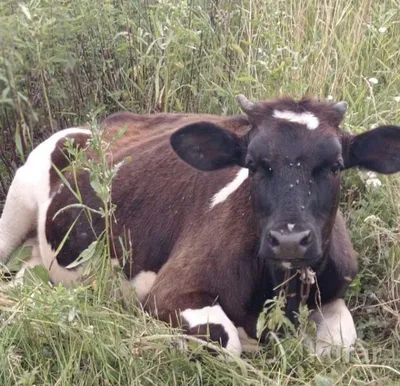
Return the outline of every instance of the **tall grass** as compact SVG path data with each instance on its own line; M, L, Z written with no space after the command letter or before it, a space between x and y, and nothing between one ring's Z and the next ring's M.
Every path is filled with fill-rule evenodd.
M94 114L99 117L121 110L141 112L173 111L227 114L240 112L234 97L241 92L254 99L275 97L286 93L299 98L305 94L347 101L350 106L344 125L346 130L360 132L380 123L400 123L400 4L398 0L375 1L365 0L212 0L33 0L29 1L3 0L0 4L0 193L3 199L15 171L38 141L61 128L87 123ZM196 352L183 353L175 349L172 330L149 318L132 304L127 311L114 297L98 296L94 286L69 291L61 287L54 289L39 278L43 275L36 270L24 288L1 297L0 352L0 383L5 386L44 384L58 385L267 384L397 384L400 380L398 353L400 349L400 302L399 283L400 261L400 183L398 178L378 176L384 185L379 190L366 186L364 173L353 171L346 174L342 202L359 258L361 271L347 298L352 309L365 351L348 361L322 363L302 350L297 337L233 363L203 355L199 361Z

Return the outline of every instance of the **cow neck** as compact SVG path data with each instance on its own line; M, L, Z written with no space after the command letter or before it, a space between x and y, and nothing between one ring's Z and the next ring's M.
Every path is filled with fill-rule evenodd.
M300 305L306 303L308 299L308 295L312 286L317 284L312 284L307 287L304 281L301 280L300 274L297 269L285 269L277 266L271 265L269 270L274 286L274 296L278 296L283 289L286 297L285 315L294 325L297 328L299 324L297 317L300 309ZM325 251L323 257L319 263L310 267L312 272L314 272L316 277L315 280L318 280L319 273L322 272L327 263L329 240L327 240Z

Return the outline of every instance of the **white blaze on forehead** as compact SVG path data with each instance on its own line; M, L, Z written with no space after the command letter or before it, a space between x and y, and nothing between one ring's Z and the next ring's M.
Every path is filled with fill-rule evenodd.
M240 356L242 350L238 330L222 309L220 305L214 305L216 306L210 306L199 309L187 309L180 314L185 320L188 324L190 328L196 327L202 325L213 324L217 324L222 326L228 336L228 341L226 345L226 349L233 354Z
M310 130L314 130L318 127L320 123L318 118L314 114L310 112L306 112L298 113L288 110L281 111L279 110L274 110L273 115L275 118L287 120L291 122L298 123L306 126Z
M234 192L239 188L244 181L248 178L249 172L247 168L241 168L241 170L239 171L234 179L218 192L214 195L211 201L210 208L211 209L218 204L223 202Z

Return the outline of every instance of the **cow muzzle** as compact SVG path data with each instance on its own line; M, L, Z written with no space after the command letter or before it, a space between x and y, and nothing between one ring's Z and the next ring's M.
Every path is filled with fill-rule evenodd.
M312 229L307 229L296 231L292 230L272 229L265 232L261 242L260 251L260 256L274 261L277 263L296 266L303 266L308 265L319 258L320 254L320 247L315 234Z

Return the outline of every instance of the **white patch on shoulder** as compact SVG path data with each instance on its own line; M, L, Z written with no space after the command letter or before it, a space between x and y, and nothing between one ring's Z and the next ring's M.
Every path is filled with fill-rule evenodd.
M322 306L321 310L314 310L311 314L309 318L315 322L317 327L317 334L314 349L317 355L322 356L330 355L334 347L342 349L346 352L350 352L357 339L357 334L353 319L343 299L337 299Z
M320 123L318 118L314 114L310 112L306 112L298 113L288 110L281 111L279 110L274 110L273 117L286 120L304 125L310 130L314 130L318 127Z
M235 355L240 356L242 350L238 331L232 322L227 316L222 309L220 305L216 305L214 306L210 306L199 309L187 309L181 313L181 315L189 325L190 328L205 324L206 325L209 323L222 325L225 330L228 336L228 340L226 348L229 352Z
M218 192L214 195L211 201L210 208L211 209L214 207L218 204L224 202L231 194L235 192L248 177L250 171L246 168L241 168L241 170L239 171L234 179Z
M152 271L141 271L141 272L134 277L134 278L129 281L129 284L134 286L139 302L143 302L150 291L157 277L156 273Z
M289 262L282 262L281 264L283 268L287 269L291 269L292 268L292 264Z

